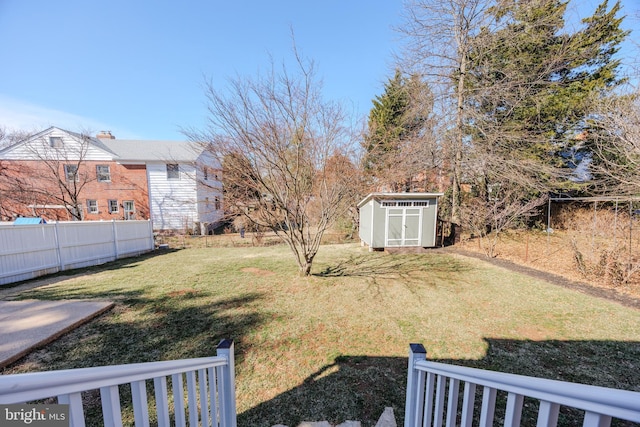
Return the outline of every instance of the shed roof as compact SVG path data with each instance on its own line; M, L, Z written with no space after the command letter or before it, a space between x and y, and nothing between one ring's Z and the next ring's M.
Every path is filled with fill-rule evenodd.
M402 193L371 193L364 198L357 206L358 207L362 206L372 199L413 199L411 200L420 199L424 199L438 197L443 195L445 193L410 193L404 192Z

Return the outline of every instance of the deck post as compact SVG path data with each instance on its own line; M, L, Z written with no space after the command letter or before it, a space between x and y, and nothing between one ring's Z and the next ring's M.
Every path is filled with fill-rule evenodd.
M404 426L407 427L414 427L418 425L417 413L418 405L418 397L420 393L420 382L418 376L418 371L414 369L415 363L421 360L426 360L426 351L423 344L410 344L408 363L407 391L406 396Z
M234 344L232 340L222 339L217 348L217 355L226 358L229 363L221 369L222 375L220 379L220 384L222 391L220 395L220 423L221 427L237 427L236 410L235 377Z

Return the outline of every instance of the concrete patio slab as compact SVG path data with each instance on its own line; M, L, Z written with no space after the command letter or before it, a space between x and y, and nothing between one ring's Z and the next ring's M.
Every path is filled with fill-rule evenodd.
M49 343L69 331L103 313L113 307L114 303L109 301L58 300L58 301L24 300L20 301L0 301L0 367L4 367L24 356L34 349Z

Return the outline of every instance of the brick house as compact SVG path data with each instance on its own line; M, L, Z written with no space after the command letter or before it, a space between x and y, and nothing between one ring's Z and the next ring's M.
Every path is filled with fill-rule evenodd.
M192 229L200 224L215 225L222 217L221 171L217 164L203 149L187 142L138 140L118 140L107 131L94 137L52 127L0 151L0 160L5 171L0 178L0 216L5 220L20 215L42 217L49 220L110 220L151 219L155 230Z

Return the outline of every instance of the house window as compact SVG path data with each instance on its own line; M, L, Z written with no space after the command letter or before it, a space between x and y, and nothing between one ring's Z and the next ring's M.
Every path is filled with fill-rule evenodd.
M100 182L109 182L111 181L110 172L110 167L107 165L98 165L96 166L96 170L97 180Z
M87 199L87 209L88 213L94 214L98 214L99 213L98 209L97 200Z
M62 148L63 144L62 143L62 137L49 137L49 143L50 147L55 148Z
M217 195L214 200L214 206L215 210L220 210L221 206L220 198Z
M109 213L117 213L119 212L119 208L118 201L116 200L108 200L108 207Z
M429 207L429 202L428 200L426 201L416 201L414 202L414 206L419 207Z
M178 164L166 164L167 179L170 180L180 179L180 175L179 166Z
M67 181L79 181L78 169L78 165L70 165L66 164L65 166L64 164L64 171L66 178Z
M397 202L393 201L383 201L382 204L383 207L395 207L397 204Z
M208 180L209 176L209 168L205 166L203 169L203 178L206 182Z

